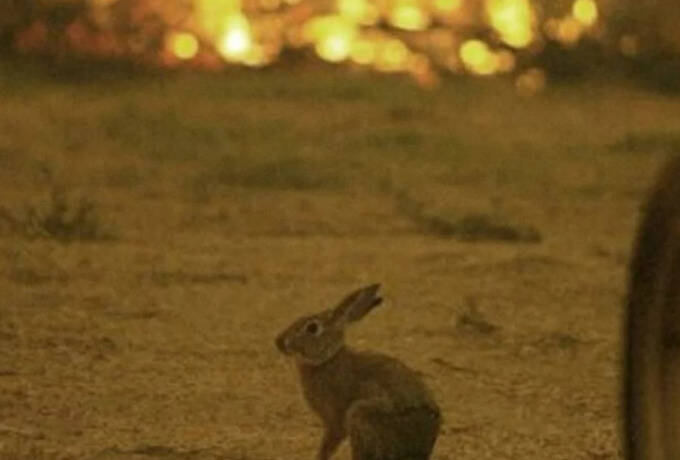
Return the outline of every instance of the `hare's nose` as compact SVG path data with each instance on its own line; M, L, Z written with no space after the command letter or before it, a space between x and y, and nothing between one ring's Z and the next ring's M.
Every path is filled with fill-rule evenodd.
M281 335L276 338L275 344L279 351L285 354L288 353L288 340L283 336Z

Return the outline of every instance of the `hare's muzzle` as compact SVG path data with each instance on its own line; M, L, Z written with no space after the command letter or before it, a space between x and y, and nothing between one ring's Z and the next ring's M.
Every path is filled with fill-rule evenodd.
M275 344L279 351L286 355L290 355L292 353L291 352L288 347L288 341L283 333L276 338Z

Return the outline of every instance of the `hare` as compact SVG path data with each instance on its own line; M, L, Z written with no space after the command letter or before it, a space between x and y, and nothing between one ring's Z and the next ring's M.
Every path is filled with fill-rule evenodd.
M374 284L351 293L335 307L297 320L276 338L276 346L284 354L295 358L305 398L313 410L322 420L325 430L317 458L321 460L329 459L344 439L349 436L353 460L427 460L430 456L441 425L440 411L429 391L416 373L398 360L381 354L354 351L345 346L344 335L346 326L361 319L383 301L376 295L380 285Z
M670 162L659 177L644 210L636 239L634 256L631 262L628 288L624 385L626 451L628 460L676 460L680 458L680 341L680 156Z

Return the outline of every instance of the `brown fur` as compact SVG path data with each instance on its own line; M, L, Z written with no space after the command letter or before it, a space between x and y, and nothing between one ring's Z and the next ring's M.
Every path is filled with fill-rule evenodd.
M277 338L277 345L284 353L295 356L305 398L324 423L325 431L318 455L319 460L329 459L342 441L349 435L354 460L428 460L439 431L441 419L438 407L430 393L416 373L396 359L380 354L353 351L345 346L342 331L346 322L358 320L381 302L376 296L377 284L351 294L333 310L300 319ZM306 330L311 322L320 322L325 335L314 336ZM326 354L322 361L318 349L323 349Z

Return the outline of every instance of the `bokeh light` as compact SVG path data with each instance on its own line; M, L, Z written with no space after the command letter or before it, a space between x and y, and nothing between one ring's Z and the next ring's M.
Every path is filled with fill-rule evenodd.
M14 45L20 52L54 52L63 55L65 46L82 53L141 59L160 65L187 65L192 62L201 68L222 68L225 62L235 65L258 66L267 65L281 58L287 49L293 49L305 58L314 54L324 61L364 66L383 72L400 72L413 76L418 82L433 81L432 75L442 72L466 72L477 75L511 73L531 66L531 60L545 50L546 41L554 41L566 48L573 48L586 37L629 57L639 56L642 48L642 33L624 30L614 35L604 22L602 11L612 12L611 0L570 0L546 3L535 0L330 0L323 2L306 0L86 0L88 12L65 26L63 41L48 22L39 17L16 32ZM516 76L519 88L529 87L526 76Z
M528 46L534 38L533 27L534 22L532 9L528 0L486 0L486 10L491 26L499 33L501 40L513 47L518 48L522 48Z
M433 8L438 11L444 13L450 13L454 12L459 9L462 5L462 0L433 0Z
M571 16L570 15L557 23L556 36L557 40L566 45L572 45L578 42L584 32L584 27L580 21Z
M416 1L408 0L400 0L392 9L389 16L389 22L395 27L406 30L413 31L425 30L430 24L430 18L428 14Z
M244 15L238 13L227 16L224 21L223 31L220 38L218 49L223 56L228 60L237 61L242 60L247 54L253 44L251 35L250 24Z
M485 42L476 39L470 40L463 43L460 48L460 56L467 69L476 74L481 75L490 75L495 73L499 70L498 65L498 60L496 56Z
M351 52L354 39L357 35L358 29L357 25L342 16L336 15L329 15L327 16L317 17L306 23L303 34L308 41L315 44L315 50L318 56L323 59L330 62L340 62L348 58Z
M353 62L362 65L369 65L374 62L376 54L376 45L374 41L366 39L358 39L353 42L350 52L350 57Z
M406 45L398 39L388 39L380 42L377 48L377 52L374 67L378 70L384 72L398 72L406 70L408 60L410 53Z
M199 42L194 34L187 32L172 32L168 38L168 45L172 53L179 59L185 60L194 58L197 54L199 49Z
M379 11L375 4L367 0L337 0L337 9L340 15L341 15L350 21L363 25L372 25L376 24L380 17Z
M572 16L585 26L589 27L595 24L598 18L598 11L597 6L594 0L577 0L573 3L572 10Z

